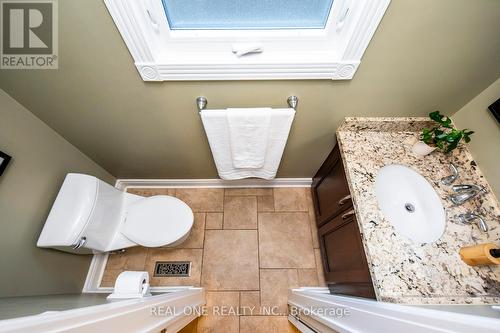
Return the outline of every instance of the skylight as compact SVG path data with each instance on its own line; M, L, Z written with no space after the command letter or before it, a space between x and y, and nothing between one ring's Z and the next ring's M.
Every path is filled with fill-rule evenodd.
M169 25L171 30L255 30L278 29L324 29L334 0L213 0L162 0Z
M104 0L108 9L130 52L141 78L146 81L197 80L333 79L338 80L349 80L354 76L363 55L391 0Z

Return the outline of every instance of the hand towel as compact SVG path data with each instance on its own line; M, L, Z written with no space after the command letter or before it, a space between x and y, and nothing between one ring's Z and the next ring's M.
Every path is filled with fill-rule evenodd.
M271 108L228 108L226 115L228 125L232 160L234 168L251 168L256 169L264 166L268 144L269 130L271 115Z
M228 124L226 117L227 110L202 110L200 113L218 173L221 179L230 180L254 177L266 179L271 179L275 178L281 159L288 137L295 113L295 109L271 109L271 118L269 128L265 161L263 167L258 169L246 168L237 168L233 167Z

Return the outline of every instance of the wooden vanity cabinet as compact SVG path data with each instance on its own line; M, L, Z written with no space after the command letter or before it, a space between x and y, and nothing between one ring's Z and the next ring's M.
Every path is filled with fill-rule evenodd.
M337 145L329 155L313 179L312 192L316 214L320 247L326 282L332 294L339 294L369 298L376 298L365 254L359 229L353 207L339 149Z

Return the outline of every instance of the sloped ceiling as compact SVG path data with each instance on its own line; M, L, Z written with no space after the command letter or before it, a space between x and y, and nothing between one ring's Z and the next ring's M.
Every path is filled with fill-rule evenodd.
M284 106L286 97L292 94L299 96L300 104L278 177L311 177L334 144L334 131L344 116L422 116L433 110L440 110L448 114L456 111L500 76L500 1L494 0L393 0L366 53L355 78L350 81L280 81L180 82L146 83L141 80L133 65L130 55L101 0L59 0L59 70L0 70L0 87L59 133L115 176L122 178L215 178L216 172L208 145L195 105L195 96L207 96L211 107L266 106Z

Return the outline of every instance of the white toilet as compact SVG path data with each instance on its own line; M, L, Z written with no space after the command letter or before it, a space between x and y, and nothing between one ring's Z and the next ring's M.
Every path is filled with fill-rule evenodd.
M161 195L149 197L145 197L123 192L92 176L81 174L69 173L66 177L49 214L36 246L54 248L68 252L77 253L106 252L139 245L147 247L153 247L174 246L184 241L188 236L195 220L192 211L186 203L174 197Z

